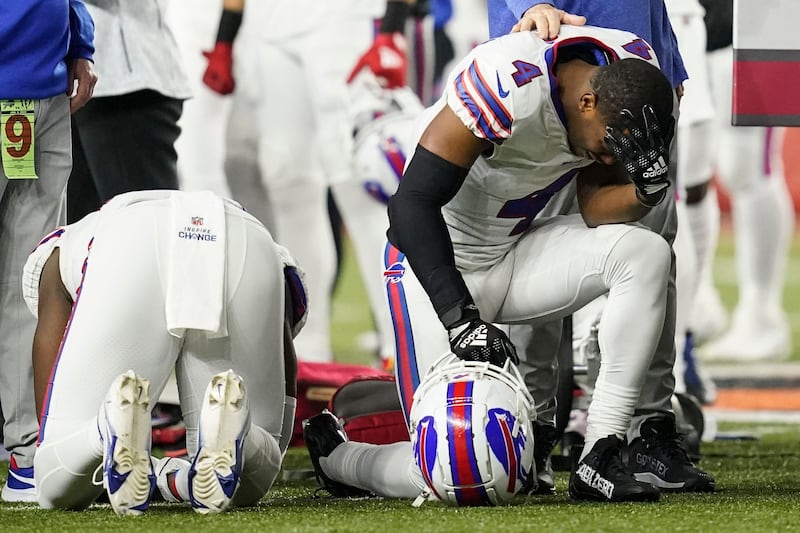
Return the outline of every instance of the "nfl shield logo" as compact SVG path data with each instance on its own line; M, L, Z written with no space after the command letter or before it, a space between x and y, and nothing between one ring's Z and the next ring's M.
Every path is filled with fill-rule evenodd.
M202 226L203 224L203 217L194 216L192 217L191 218L191 224L197 226Z

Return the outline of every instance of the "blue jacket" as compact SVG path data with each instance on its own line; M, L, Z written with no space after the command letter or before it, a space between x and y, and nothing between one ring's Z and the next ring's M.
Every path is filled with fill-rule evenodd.
M68 75L67 60L80 58L92 60L94 51L94 25L92 19L81 0L2 0L0 4L0 99L27 98L38 99L49 98L68 91Z
M636 34L650 43L655 52L662 70L675 88L688 78L667 13L664 0L488 0L489 31L492 38L508 33L525 11L534 5L548 3L573 14L586 16L587 24L623 30Z

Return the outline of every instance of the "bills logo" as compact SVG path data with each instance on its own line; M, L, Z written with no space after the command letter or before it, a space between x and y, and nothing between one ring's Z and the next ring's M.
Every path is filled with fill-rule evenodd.
M197 226L202 226L204 222L204 221L203 217L202 217L195 216L191 217L191 224Z
M402 263L396 262L391 265L384 271L384 275L385 281L390 283L395 284L399 283L404 275L406 270Z
M432 478L436 460L436 454L438 437L432 416L426 416L420 420L416 427L414 453L416 462L422 472L424 480L429 488L436 493Z
M486 434L492 452L503 467L509 477L507 490L511 493L516 493L526 482L529 474L522 462L521 458L523 449L526 445L527 438L523 431L519 430L515 436L513 430L516 420L515 416L506 410L497 408L490 409L488 414L489 420L486 427Z

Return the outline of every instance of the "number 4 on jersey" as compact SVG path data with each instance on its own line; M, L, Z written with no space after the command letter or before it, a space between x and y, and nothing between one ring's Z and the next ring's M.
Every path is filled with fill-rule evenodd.
M512 61L512 65L517 69L512 75L512 77L517 86L520 87L530 82L534 79L542 75L541 69L536 65L520 60Z

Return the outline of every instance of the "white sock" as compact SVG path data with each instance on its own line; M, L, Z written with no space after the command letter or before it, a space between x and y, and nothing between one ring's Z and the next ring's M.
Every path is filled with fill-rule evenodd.
M587 429L584 446L580 458L582 460L590 452L597 441L613 434L623 439L628 427L631 418L620 417L619 412L633 412L635 406L639 396L639 389L635 387L626 387L608 382L608 377L602 367L592 401L589 407L587 419Z
M188 473L191 463L183 459L177 458L165 457L160 459L152 458L153 466L156 477L156 482L158 490L165 501L170 502L180 502L189 501Z
M687 211L688 221L692 234L696 257L698 277L702 279L706 276L710 276L712 272L713 262L716 250L720 225L720 212L716 189L714 186L709 186L705 197L699 202L691 205L687 204Z
M785 182L781 176L775 176L753 186L734 193L733 200L733 207L737 269L740 287L740 304L777 312L781 305L787 255L794 224L794 216Z
M370 491L380 496L396 498L413 498L420 494L422 488L414 483L412 472L419 469L414 461L413 452L410 442L404 441L392 444L379 445L351 442L342 443L327 457L320 458L320 464L326 474L333 479L345 484Z
M282 454L285 454L287 450L293 434L294 421L295 417L297 401L296 398L288 395L284 397L284 404L283 419L281 429L281 434L279 440L279 448Z

